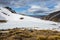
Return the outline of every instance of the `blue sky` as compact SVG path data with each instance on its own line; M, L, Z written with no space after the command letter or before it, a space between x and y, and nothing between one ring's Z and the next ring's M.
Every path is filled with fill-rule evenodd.
M11 8L17 12L17 13L22 12L29 9L31 7L27 6L23 6L23 7L16 8L12 7Z
M60 9L60 0L0 0L0 7L10 6L8 7L10 7L18 13L19 13L27 15L49 15L47 14L51 13L55 11L59 11Z

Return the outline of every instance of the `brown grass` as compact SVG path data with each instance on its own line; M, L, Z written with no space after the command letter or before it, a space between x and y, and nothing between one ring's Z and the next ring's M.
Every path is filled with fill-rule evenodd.
M30 30L26 29L22 30L18 28L14 29L10 29L6 30L0 30L0 40L60 40L60 32L56 31L48 30Z

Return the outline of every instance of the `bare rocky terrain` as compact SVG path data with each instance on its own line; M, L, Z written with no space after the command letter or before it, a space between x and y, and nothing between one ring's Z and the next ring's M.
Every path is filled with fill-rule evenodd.
M45 20L55 21L56 22L60 22L60 11L55 11L57 12L50 13L48 16L44 17Z

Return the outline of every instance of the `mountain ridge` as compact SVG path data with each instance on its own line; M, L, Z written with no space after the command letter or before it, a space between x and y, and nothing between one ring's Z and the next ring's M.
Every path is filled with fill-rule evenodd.
M55 21L56 22L60 22L60 11L55 11L57 12L50 13L48 16L44 17L45 20Z

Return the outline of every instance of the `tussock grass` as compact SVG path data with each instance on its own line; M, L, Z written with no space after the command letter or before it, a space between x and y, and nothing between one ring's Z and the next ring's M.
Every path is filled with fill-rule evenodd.
M0 40L60 40L60 32L56 31L48 30L32 30L24 29L24 30L17 28L13 29L3 30L0 30Z

